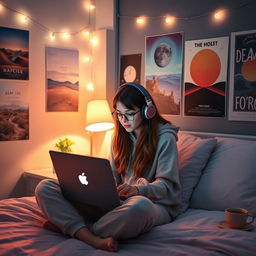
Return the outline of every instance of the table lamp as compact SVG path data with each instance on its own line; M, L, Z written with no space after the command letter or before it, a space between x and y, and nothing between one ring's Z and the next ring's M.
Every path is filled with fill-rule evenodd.
M90 136L90 155L92 155L93 151L93 132L99 132L108 130L113 128L114 124L109 105L107 101L108 100L93 100L88 102L87 106L86 117L86 125L85 129L88 133Z

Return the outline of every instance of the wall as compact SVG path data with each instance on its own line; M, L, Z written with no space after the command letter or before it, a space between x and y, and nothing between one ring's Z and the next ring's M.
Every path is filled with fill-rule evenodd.
M92 28L98 28L93 34L98 36L100 44L92 50L89 40L80 34L78 34L65 41L57 37L55 41L48 40L48 33L31 21L26 25L20 24L17 20L16 14L9 10L3 9L0 13L0 26L29 30L30 35L29 42L29 67L30 77L28 82L29 88L29 109L30 135L29 140L11 141L6 141L0 142L0 153L1 157L0 164L1 179L0 184L0 199L10 196L15 196L20 193L19 180L23 171L31 169L40 169L52 167L48 152L50 149L54 149L54 146L60 137L68 136L74 141L73 152L80 154L89 154L89 138L84 129L86 105L89 100L99 97L106 98L106 81L113 79L106 74L107 54L107 42L113 37L107 35L106 28L113 30L113 8L115 0L105 0L103 4L109 3L109 10L106 17L104 13L106 9L99 8L96 14L92 14L91 19ZM45 46L51 46L79 50L79 112L45 112L45 100L46 96L45 89L46 84L45 67ZM71 32L78 31L83 27L87 26L88 22L88 12L84 7L84 3L89 1L47 0L43 1L23 0L10 0L5 4L9 7L26 14L55 31L67 31ZM96 71L94 69L95 62L84 63L83 58L91 54L105 56L97 66ZM91 92L86 89L86 85L92 78L93 73L101 81L96 81L95 86L95 91ZM96 152L104 157L106 152L101 149ZM102 0L95 1L95 3L100 5ZM97 26L95 20L98 19ZM108 27L103 27L105 23ZM101 70L100 74L97 70Z
M203 1L197 0L181 0L177 1L171 0L163 0L159 1L151 0L128 0L119 0L119 49L119 54L121 55L142 53L142 61L141 80L144 84L145 64L145 36L177 32L184 32L184 41L211 38L225 36L230 36L231 32L255 29L255 21L256 1L236 0L229 0L217 1L207 0ZM184 130L201 131L212 132L241 134L256 135L256 122L227 121L227 118L188 117L180 116L168 116L167 118ZM220 8L232 8L228 14L227 19L222 23L214 23L206 13L212 12ZM166 26L161 17L167 14L182 18L203 15L200 17L189 20L179 20L172 26ZM143 16L149 17L144 27L136 26L134 17ZM250 1L250 5L239 8L233 8L241 5Z

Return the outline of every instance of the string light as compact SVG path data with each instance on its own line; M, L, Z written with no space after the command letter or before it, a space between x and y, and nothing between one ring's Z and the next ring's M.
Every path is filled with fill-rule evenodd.
M170 24L171 25L175 23L176 18L173 16L166 16L165 20L166 24Z
M83 58L83 62L86 63L90 62L91 60L92 59L88 56L86 56Z
M97 46L98 44L98 38L96 37L92 37L90 40L90 41L92 45L93 46Z
M136 23L139 26L141 26L146 23L144 22L148 19L154 19L159 18L163 19L165 24L167 25L171 25L175 23L178 20L188 21L193 20L204 17L208 16L212 16L215 21L222 21L226 18L228 10L234 10L243 8L253 3L255 3L255 0L250 0L245 3L239 4L239 5L224 9L222 9L216 12L211 11L211 12L202 13L202 14L189 17L184 17L164 16L138 16L140 17L121 15L117 15L121 18L128 18L135 19Z
M64 32L63 34L62 32L62 37L65 41L66 40L70 39L71 35L70 33Z
M95 5L89 4L89 10L94 10L95 9Z
M53 41L54 41L56 37L55 38L55 33L54 32L50 32L49 35L50 40Z
M74 36L81 33L82 34L86 37L89 38L90 33L88 29L91 27L91 10L93 10L96 8L95 5L89 4L88 7L89 11L88 12L88 22L87 26L82 27L80 30L70 33L57 31L52 31L47 27L35 19L19 11L9 7L5 4L4 3L0 3L0 12L2 12L4 8L15 13L17 13L18 17L18 21L22 23L23 24L27 24L30 22L32 22L38 26L42 29L48 32L49 36L47 37L52 41L56 39L56 35L60 35L63 39L67 40L70 39L71 36Z
M220 21L224 20L224 19L226 16L226 10L224 9L220 9L222 10L217 10L213 15L213 16L216 21Z
M21 23L24 24L28 24L29 20L28 16L27 16L23 14L18 14L18 17Z
M94 91L94 86L92 82L89 82L86 87L87 90L90 91Z
M145 24L145 17L141 16L142 17L138 17L136 20L136 22L138 25L142 25Z

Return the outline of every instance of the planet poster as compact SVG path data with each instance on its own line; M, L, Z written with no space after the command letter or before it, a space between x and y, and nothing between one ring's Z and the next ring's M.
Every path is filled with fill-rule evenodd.
M28 140L29 138L29 115L28 92L28 83L24 81L1 81L0 84L0 141L5 141Z
M4 27L0 27L0 79L8 79L25 80L29 80L29 31Z
M185 55L184 78L184 116L216 117L225 117L226 113L226 99L227 71L228 49L229 37L220 37L216 38L212 38L208 39L185 41Z
M151 36L147 36L145 40L146 57L145 64L145 82L147 90L150 92L158 109L161 114L170 115L180 115L181 111L181 82L182 74L183 40L183 33L179 32L175 33L166 34Z
M231 33L231 44L230 67L229 106L229 120L248 121L256 121L256 30L252 30L248 31L243 31Z
M67 49L51 47L46 47L46 59L47 87L46 92L47 98L46 111L51 112L78 112L79 90L79 54L78 50L74 49Z

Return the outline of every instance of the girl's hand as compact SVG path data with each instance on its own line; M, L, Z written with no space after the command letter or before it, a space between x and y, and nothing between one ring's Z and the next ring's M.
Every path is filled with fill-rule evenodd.
M128 198L132 196L138 195L139 193L139 191L137 187L135 186L129 185L124 183L118 186L117 187L117 191L120 197L123 197Z

